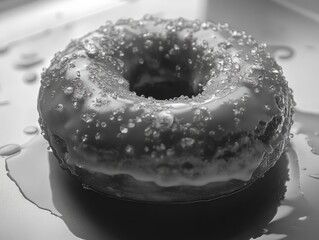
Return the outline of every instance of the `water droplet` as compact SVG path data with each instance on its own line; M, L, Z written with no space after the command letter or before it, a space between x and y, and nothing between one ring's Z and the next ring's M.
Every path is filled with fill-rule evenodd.
M0 48L0 55L5 53L9 50L9 46L7 45L1 45Z
M180 143L182 147L183 148L187 148L192 147L195 142L196 141L192 138L187 137L183 138L182 138Z
M272 110L270 109L272 108L268 105L265 105L265 109L268 111Z
M135 151L133 146L131 145L127 145L125 148L125 153L129 155L134 155L134 153Z
M101 138L100 133L96 133L95 135L95 139L98 140Z
M7 100L0 100L0 106L8 105L10 102Z
M71 95L72 94L74 90L73 87L69 86L71 87L68 87L64 89L64 93L67 95Z
M104 128L108 125L107 124L106 122L101 122L101 127Z
M238 38L242 37L242 33L238 31L234 30L232 33L232 37L234 38Z
M138 123L142 122L142 119L140 117L136 117L136 122Z
M153 137L155 138L159 138L160 136L160 132L156 131L153 131Z
M130 121L127 126L129 127L127 128L134 128L135 127L135 123L131 121Z
M150 127L147 127L144 131L145 136L147 136L147 137L151 135L153 131L152 130Z
M1 147L0 148L0 156L8 156L12 155L21 151L21 146L17 144L9 144L5 145Z
M203 48L206 49L209 47L209 44L207 40L203 40L202 43Z
M147 49L148 49L153 45L153 41L148 39L148 40L145 41L144 47Z
M160 111L156 116L156 127L163 131L169 129L172 125L174 121L174 115L169 111Z
M212 136L216 135L215 134L215 131L211 130L213 131L209 131L209 135Z
M218 47L225 49L227 49L233 46L232 45L229 41L228 41L224 41L226 42L222 42L218 43Z
M149 150L149 147L145 146L144 149L145 152L149 152L150 148Z
M94 118L96 115L95 113L86 113L81 115L81 118L84 122L88 123L92 122Z
M75 68L76 67L74 63L71 62L69 65L69 68Z
M24 128L23 131L25 134L34 134L38 133L39 129L35 126L28 126Z
M86 142L88 139L88 135L86 134L82 135L81 138L82 142Z
M80 108L79 107L79 103L76 101L72 103L73 107L76 109Z
M124 126L120 126L120 131L121 133L126 134L128 132L128 128Z
M303 221L307 220L308 217L306 216L301 216L303 217L299 217L298 220Z
M89 57L93 57L98 54L98 49L94 43L86 43L84 47L86 52Z
M271 71L272 73L277 74L279 73L279 70L275 68L272 68Z
M119 78L118 81L119 84L123 84L124 83L124 79L123 78Z
M201 25L202 29L207 30L209 27L209 23L207 22L203 22Z
M167 148L166 147L162 142L160 145L156 146L156 150L159 151L163 151Z
M132 49L133 54L134 53L137 53L139 49L137 48L139 47L134 46Z
M43 58L41 58L36 55L31 57L32 56L23 57L16 62L15 65L16 68L21 68L25 69L26 68L30 68L39 64L43 62Z
M169 156L174 156L175 152L175 150L171 148L170 148L166 150L166 155Z
M36 73L32 72L28 72L27 74L26 72L23 76L23 81L26 83L34 83L37 79L38 77Z
M57 104L57 105L55 109L56 111L61 112L62 112L64 107L63 104Z

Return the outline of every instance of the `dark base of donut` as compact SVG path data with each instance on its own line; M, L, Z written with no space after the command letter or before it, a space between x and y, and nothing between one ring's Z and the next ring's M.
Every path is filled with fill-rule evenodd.
M140 201L165 203L166 202L191 202L215 199L235 192L243 189L253 183L272 167L280 157L284 145L281 141L271 154L265 154L261 164L255 171L252 178L248 181L232 180L224 182L214 182L201 186L189 186L185 185L168 187L162 187L153 182L147 182L136 180L132 176L124 174L114 175L112 176L100 173L90 172L88 170L79 168L74 171L82 183L89 188L95 191L117 198Z
M108 175L103 173L92 172L84 168L78 168L72 169L72 174L82 183L84 187L109 196L125 200L141 201L146 202L155 202L160 203L179 202L183 203L209 200L225 196L241 190L247 187L260 178L275 164L282 154L287 144L284 137L273 149L273 150L270 154L264 153L263 158L260 164L253 174L249 181L233 180L222 182L214 182L201 186L197 186L183 185L166 187L160 186L153 182L140 181L127 174ZM65 155L68 151L64 141L57 136L52 134L48 128L43 128L45 137L49 142L54 154L57 158L61 167L69 171L70 170L64 160Z
M253 174L249 181L233 180L222 182L214 182L201 186L182 185L165 187L157 185L155 182L140 181L127 174L108 175L103 173L95 172L90 171L84 168L76 168L71 170L64 159L68 151L67 147L63 139L51 133L51 132L40 119L40 123L43 128L45 138L48 140L54 154L57 158L62 168L70 172L82 183L84 187L109 196L115 198L126 200L140 201L147 202L166 203L181 202L179 203L202 201L209 200L225 196L241 190L250 185L263 176L276 162L280 157L289 140L286 136L282 136L282 140L274 147L271 153L264 153L263 158L260 164Z

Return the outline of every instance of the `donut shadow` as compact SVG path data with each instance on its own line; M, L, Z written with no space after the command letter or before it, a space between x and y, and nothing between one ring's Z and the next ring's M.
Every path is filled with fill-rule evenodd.
M61 214L63 220L73 234L80 238L97 240L102 239L137 239L141 240L158 239L202 239L248 239L262 235L263 230L275 215L286 190L285 184L288 180L288 159L287 154L283 154L274 167L267 172L264 177L258 180L247 188L228 196L213 200L183 204L159 204L128 201L111 198L92 191L83 189L80 183L66 172L60 169L54 156L50 153L50 180L54 205Z

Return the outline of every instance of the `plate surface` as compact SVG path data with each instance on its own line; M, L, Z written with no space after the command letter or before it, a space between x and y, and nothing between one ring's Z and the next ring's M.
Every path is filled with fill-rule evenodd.
M16 153L7 158L0 156L0 237L4 239L144 239L208 239L246 239L255 238L264 240L273 239L316 239L319 234L318 224L319 220L319 103L317 99L319 84L317 71L319 55L319 25L316 20L295 10L272 1L234 0L194 1L156 1L136 0L134 1L110 1L111 3L93 14L74 17L64 21L52 21L48 24L37 25L36 31L31 28L29 33L19 34L5 45L0 45L0 146L11 147L11 151ZM42 67L48 65L53 54L66 46L70 39L78 37L96 28L107 20L115 20L122 17L140 18L145 13L151 13L163 17L179 17L209 19L222 22L229 22L232 27L246 31L256 37L259 42L265 42L282 67L290 86L294 91L297 107L293 131L295 135L287 151L265 177L250 187L236 194L214 201L191 204L160 205L144 204L109 199L81 188L80 184L60 169L52 154L47 149L47 145L39 132L37 121L38 115L36 108L37 95L40 84L40 74ZM18 31L25 26L11 27L6 25L10 31ZM26 26L41 20L33 19Z

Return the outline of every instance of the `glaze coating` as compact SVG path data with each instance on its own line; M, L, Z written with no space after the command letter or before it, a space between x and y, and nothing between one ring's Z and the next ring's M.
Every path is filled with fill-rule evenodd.
M39 120L44 136L49 142L61 165L79 178L87 187L117 197L137 200L163 202L176 201L193 201L212 198L233 192L249 184L264 174L278 159L288 143L294 104L292 93L285 79L281 68L266 50L265 44L258 44L253 37L244 32L231 29L228 25L206 21L178 19L173 20L156 18L148 15L140 20L124 19L114 23L108 22L96 30L79 39L72 41L65 49L54 56L49 67L43 71L38 101Z

